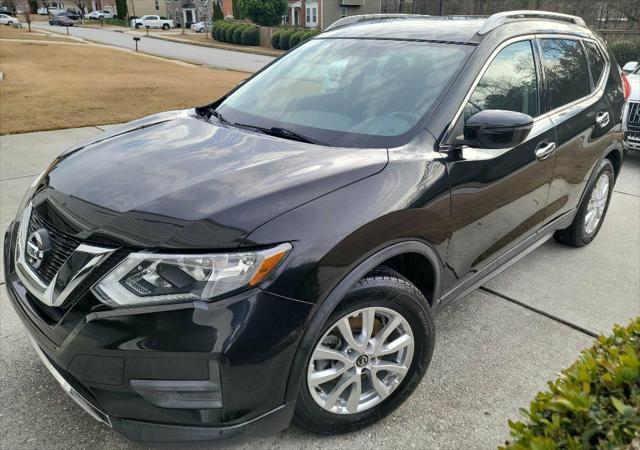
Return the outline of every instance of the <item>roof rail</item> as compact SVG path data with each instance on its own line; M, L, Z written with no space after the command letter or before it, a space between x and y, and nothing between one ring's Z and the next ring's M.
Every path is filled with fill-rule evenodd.
M527 10L520 10L516 11L509 11L497 13L488 17L479 30L478 34L483 35L506 23L507 21L515 19L543 19L561 21L575 24L581 26L586 26L586 24L582 18L575 16L559 13L545 11Z
M407 19L424 18L430 16L415 14L368 14L364 15L358 15L350 16L343 18L339 19L331 24L324 30L325 32L339 27L350 25L361 22L388 19Z

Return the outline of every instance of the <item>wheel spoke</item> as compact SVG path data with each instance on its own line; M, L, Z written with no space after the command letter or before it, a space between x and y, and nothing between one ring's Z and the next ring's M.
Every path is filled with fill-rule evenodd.
M355 381L354 378L359 375L352 374L346 373L348 374L344 374L340 380L328 395L325 401L325 407L329 408L333 408L341 394Z
M384 343L392 332L400 325L401 321L400 317L396 316L390 321L386 324L376 337L376 350L378 350Z
M346 365L351 366L353 363L343 352L329 348L324 346L320 346L313 352L312 360L327 360L338 361Z
M316 386L329 382L342 375L350 368L346 366L342 366L344 367L336 368L334 367L320 371L314 372L309 376L309 381L311 385Z
M412 344L413 340L411 336L404 334L387 344L382 346L376 353L376 356L382 356L391 354L399 352L400 350L409 345Z
M381 399L385 399L390 393L390 388L386 385L379 379L375 373L371 373L370 380L371 378L371 383L374 389Z
M362 392L362 380L360 375L356 375L351 386L351 390L346 403L346 408L349 413L356 413L359 405L360 399Z
M371 338L373 334L373 330L375 321L375 308L368 308L362 312L362 334L361 332L362 340L362 345L365 346Z
M375 373L383 371L391 372L402 376L406 374L408 369L405 365L385 361L377 364L373 364L372 371L375 377Z
M360 344L355 340L349 319L349 317L344 317L337 325L339 330L348 346L354 349L360 348Z

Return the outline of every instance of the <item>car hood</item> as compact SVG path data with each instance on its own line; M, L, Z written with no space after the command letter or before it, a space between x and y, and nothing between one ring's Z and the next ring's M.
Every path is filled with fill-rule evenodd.
M381 171L388 161L387 149L354 149L326 147L273 137L245 130L211 123L190 110L158 114L117 128L62 155L46 179L48 185L33 199L37 210L53 222L69 224L78 237L91 240L113 239L124 245L164 248L230 248L238 246L246 235L265 222L311 200Z

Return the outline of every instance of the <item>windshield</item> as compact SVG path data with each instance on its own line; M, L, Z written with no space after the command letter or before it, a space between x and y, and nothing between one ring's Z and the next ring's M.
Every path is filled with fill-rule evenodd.
M364 39L314 39L288 54L254 77L230 95L216 110L228 122L269 129L273 127L286 129L315 141L334 146L357 147L393 147L406 142L451 82L472 50L473 46L425 42Z

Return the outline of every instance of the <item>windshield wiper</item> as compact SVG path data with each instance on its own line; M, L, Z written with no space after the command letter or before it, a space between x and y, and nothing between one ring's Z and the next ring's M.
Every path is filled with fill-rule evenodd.
M269 128L239 123L233 123L231 125L256 131L269 135L302 142L320 145L327 145L319 141L310 138L288 129L279 127L273 127Z
M209 108L210 115L214 117L221 123L225 124L229 124L230 122L223 117L221 113L216 110L212 108L210 110Z

